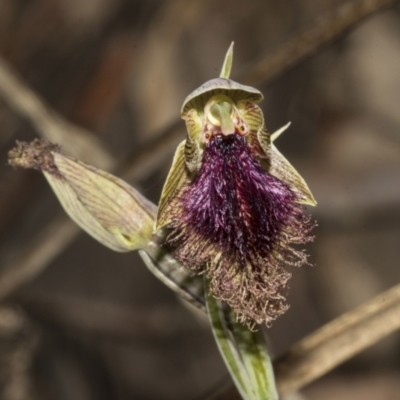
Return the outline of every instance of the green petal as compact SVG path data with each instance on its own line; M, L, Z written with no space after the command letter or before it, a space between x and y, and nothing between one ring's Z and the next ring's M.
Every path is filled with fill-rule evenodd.
M172 165L163 188L159 204L155 229L156 231L171 222L168 211L173 201L176 197L183 185L189 181L188 170L187 172L185 161L185 148L186 140L180 143L175 153Z
M187 168L191 172L197 172L200 167L201 163L201 152L199 144L202 131L202 126L201 121L196 110L192 109L188 113L186 117L186 124L188 135L185 145L185 159Z
M257 138L260 145L263 150L267 156L270 154L271 144L271 136L269 132L267 131L265 127L264 128L259 130L257 134Z
M237 108L241 116L245 120L249 127L251 131L257 134L264 126L264 117L262 111L259 106L252 102L248 101L242 101L237 104Z
M291 186L292 190L300 195L300 203L314 206L318 205L304 179L301 176L296 170L277 149L274 144L272 144L270 154L270 166L268 170L271 174L278 178L287 183Z
M253 150L258 157L262 158L267 158L269 153L271 141L270 134L266 129L264 125L264 117L261 109L256 104L252 102L247 101L245 102L239 102L237 106L239 112L241 116L249 126L250 132L247 137L247 141L249 145Z

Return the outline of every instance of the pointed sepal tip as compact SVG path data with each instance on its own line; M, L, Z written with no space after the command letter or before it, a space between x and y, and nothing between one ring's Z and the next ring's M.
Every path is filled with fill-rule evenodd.
M234 43L233 40L225 56L224 62L221 70L220 77L221 78L229 79L231 71L233 59L233 55Z

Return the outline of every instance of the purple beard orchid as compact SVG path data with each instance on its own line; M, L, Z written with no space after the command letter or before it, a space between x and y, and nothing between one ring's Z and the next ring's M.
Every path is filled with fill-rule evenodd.
M256 104L263 99L259 90L229 80L233 51L231 46L225 59L220 78L209 81L187 97L182 110L182 116L186 121L189 136L177 149L173 164L162 193L155 230L165 229L167 233L165 244L171 247L172 252L184 267L196 273L205 273L209 280L212 294L232 307L240 320L250 326L263 323L268 325L288 308L285 298L287 282L291 274L284 269L285 265L300 266L308 262L306 254L296 247L312 240L310 232L314 225L305 211L304 204L315 205L315 201L304 180L276 148L272 142L287 126L271 136L266 129L262 112Z
M304 205L317 205L305 181L275 147L274 141L289 125L285 126L271 135L265 127L263 113L257 104L264 98L257 89L243 85L229 79L233 55L233 45L228 50L219 78L208 81L186 98L182 110L182 118L186 121L187 137L178 147L160 199L154 229L155 206L122 180L86 164L63 155L58 147L42 140L36 140L29 144L20 142L9 154L10 165L37 169L43 172L64 208L75 222L100 242L116 251L149 250L152 237L165 238L163 245L172 253L182 266L196 274L205 274L211 294L231 306L239 319L250 327L264 323L268 325L288 308L285 298L290 273L285 270L285 265L300 266L307 263L307 256L299 246L313 240L309 233L315 225L307 214Z

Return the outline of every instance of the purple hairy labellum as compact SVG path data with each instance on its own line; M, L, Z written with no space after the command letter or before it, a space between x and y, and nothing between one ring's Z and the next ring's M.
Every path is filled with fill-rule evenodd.
M314 225L306 212L304 204L315 205L315 201L304 180L276 148L272 142L282 131L270 135L265 127L263 115L256 103L262 100L262 95L256 89L241 85L228 79L232 55L230 47L220 78L207 82L187 98L182 109L182 116L186 122L188 137L177 149L174 162L164 188L159 207L156 229L167 229L166 243L183 266L195 273L204 274L208 277L212 294L232 307L240 320L250 326L263 323L269 324L288 309L285 298L287 282L291 274L285 270L285 265L300 266L307 263L307 255L298 247L312 240L310 233Z
M305 215L303 207L297 203L297 196L286 183L271 175L261 167L260 163L252 154L244 138L236 134L226 137L219 135L214 137L205 148L201 167L196 178L180 193L175 207L171 210L172 221L169 227L172 231L167 240L175 249L174 254L183 265L194 271L205 271L211 280L211 289L215 295L232 306L243 320L252 320L258 323L271 321L286 310L283 291L290 275L284 268L285 264L300 266L307 261L304 253L295 249L293 245L305 243L311 239L307 235L310 229L309 217Z

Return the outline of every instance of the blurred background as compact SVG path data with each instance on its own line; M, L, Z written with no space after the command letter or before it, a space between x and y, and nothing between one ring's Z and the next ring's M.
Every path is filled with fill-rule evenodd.
M102 159L89 151L82 155L72 138L69 144L81 158L108 170L127 171L128 180L157 203L177 143L184 138L184 121L179 121L180 107L186 95L206 81L217 76L230 41L235 40L235 55L232 78L255 84L266 96L261 106L270 132L291 121L292 125L276 145L306 179L319 204L311 210L318 222L315 241L308 249L315 266L293 271L289 301L292 308L266 332L274 355L281 356L295 341L399 282L400 230L400 10L396 2L340 34L333 43L318 47L313 55L287 68L255 76L251 72L260 60L275 55L305 32L338 15L338 10L357 0L283 0L279 1L202 0L0 0L0 58L21 80L66 120L92 133L105 151ZM136 253L115 254L71 226L42 175L32 171L14 170L6 165L7 153L17 140L31 140L41 133L0 88L0 400L201 400L230 380L204 317L184 304L148 271ZM400 335L396 333L302 390L302 397L311 400L400 400ZM1 87L11 80L3 75Z

